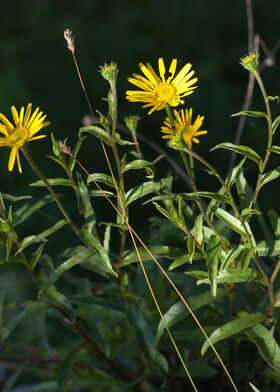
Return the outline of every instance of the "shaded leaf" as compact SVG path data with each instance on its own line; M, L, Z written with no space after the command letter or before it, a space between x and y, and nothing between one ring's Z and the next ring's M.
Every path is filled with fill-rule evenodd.
M41 198L34 199L29 202L25 204L13 213L13 226L15 226L19 224L24 221L32 215L32 213L40 209L44 206L54 201L51 195L48 195Z
M168 363L164 356L156 349L154 336L152 334L151 330L138 309L133 305L129 305L127 309L127 316L134 334L140 350L151 365L161 376L168 372Z
M62 219L48 229L37 235L32 235L24 238L20 245L20 249L18 250L16 254L20 253L23 250L29 246L37 242L43 241L44 239L52 234L68 223L65 219Z
M178 301L168 309L164 316L165 323L161 320L159 324L157 329L156 342L159 341L164 331L166 324L169 328L186 317L190 315L190 314L184 303L182 301ZM187 302L192 311L194 311L199 308L228 294L225 289L219 288L217 291L215 298L209 290L201 294L188 297Z
M213 345L217 342L223 340L236 334L244 331L258 324L262 323L265 319L265 315L262 313L252 313L254 314L245 315L242 317L235 320L229 322L216 329L209 337L209 338ZM210 346L209 342L206 340L202 347L201 352L202 357Z
M219 237L215 234L211 236L207 245L206 253L207 253L206 259L206 263L208 271L208 273L211 285L211 291L214 298L216 296L217 286L217 276L219 257L222 249L221 245L221 241Z
M59 368L58 373L58 377L57 381L59 389L61 392L65 392L66 390L67 381L69 377L74 363L77 358L79 353L81 349L81 345L77 346L70 350L70 351L63 360Z
M272 332L268 330L264 325L258 325L246 332L247 337L256 345L260 353L265 360L268 364L270 366L278 371L280 370L280 348L272 334Z
M122 322L127 321L126 316L122 308L111 302L103 298L90 296L85 296L77 295L70 298L72 302L78 305L76 312L77 315L87 321L106 323L110 323L113 324Z
M84 216L85 221L84 222L84 229L88 231L88 232L92 232L96 222L95 213L92 207L89 195L88 194L88 189L86 185L84 183L82 179L81 175L78 175L78 181L76 191L78 202L78 209L80 214Z
M99 256L100 260L112 275L116 277L118 276L116 272L114 270L110 261L109 257L101 243L100 243L96 237L95 237L85 229L83 229L79 232L79 236L82 241L86 246L95 251L95 253Z
M48 309L49 305L44 301L44 302L31 301L27 301L20 304L18 304L19 313L9 321L7 323L2 329L0 332L1 342L1 344L3 344L13 330L24 320L31 316L32 314Z

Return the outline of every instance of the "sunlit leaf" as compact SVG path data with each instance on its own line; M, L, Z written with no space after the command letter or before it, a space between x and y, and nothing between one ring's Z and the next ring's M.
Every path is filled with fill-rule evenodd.
M214 147L209 151L214 151L214 150L222 148L223 149L227 149L243 155L250 159L254 161L260 166L261 166L262 162L262 160L260 156L252 149L246 146L242 145L235 145L231 143L227 142L219 144L218 145Z

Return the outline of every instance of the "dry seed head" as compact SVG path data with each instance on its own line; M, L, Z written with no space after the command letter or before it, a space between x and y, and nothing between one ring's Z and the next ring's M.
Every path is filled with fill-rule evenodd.
M72 33L69 29L66 29L64 32L64 37L67 42L67 46L69 50L73 53L74 53L75 48L74 41L74 37Z
M67 154L71 156L72 156L72 153L70 147L67 146L67 145L60 141L58 141L58 145L61 150L62 151Z

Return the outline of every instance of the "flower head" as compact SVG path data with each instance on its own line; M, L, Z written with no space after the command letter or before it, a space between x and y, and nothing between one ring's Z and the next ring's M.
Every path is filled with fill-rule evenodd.
M112 62L109 64L106 63L102 66L100 66L100 70L102 77L108 81L110 83L115 83L117 78L118 71L117 64L113 62Z
M173 131L170 122L169 118L166 118L164 122L164 126L162 126L161 130L164 134L161 138L167 139L171 139L171 145L177 141L179 134L190 149L192 146L192 142L199 143L197 136L202 135L207 133L207 130L198 131L202 125L204 117L199 115L197 117L192 125L192 117L193 111L191 107L189 110L187 109L181 111L178 113L175 109L173 111L175 118L174 125L175 123L175 134Z
M259 64L259 54L257 53L251 53L251 54L246 56L240 60L240 63L243 67L249 71L253 72L257 71Z
M19 113L13 105L11 108L11 110L13 117L15 125L14 125L0 112L0 133L4 135L4 137L0 137L0 147L7 146L12 148L10 155L8 166L9 171L12 171L14 166L15 160L16 158L18 167L20 173L22 173L21 165L20 163L18 149L22 147L25 143L46 137L46 135L33 136L43 128L49 125L51 123L48 121L44 122L46 115L42 117L42 112L39 112L39 108L36 109L31 116L32 104L28 104L26 111L23 106Z
M128 81L143 90L129 91L126 92L126 98L132 102L142 102L147 103L142 107L151 107L149 114L156 110L163 110L167 104L174 107L185 102L181 99L192 93L197 86L193 86L197 82L197 78L192 78L194 71L190 71L192 65L190 63L186 64L176 76L175 75L177 64L177 59L173 59L167 73L165 67L162 57L158 59L159 77L155 72L151 65L149 63L145 65L141 63L139 65L141 70L145 76L145 77L133 73L133 77L128 78Z

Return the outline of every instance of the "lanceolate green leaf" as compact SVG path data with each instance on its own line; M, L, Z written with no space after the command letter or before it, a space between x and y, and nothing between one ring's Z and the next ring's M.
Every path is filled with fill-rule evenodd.
M111 146L111 142L110 139L114 140L117 143L121 145L132 145L135 143L125 140L121 139L120 135L117 133L114 134L109 136L107 131L97 126L92 125L88 125L81 128L80 128L79 132L79 136L80 138L82 133L89 133L98 138L104 141L107 145Z
M55 186L69 186L73 187L73 183L69 179L65 178L50 178L46 180L48 181L50 185ZM42 187L46 186L44 182L42 180L38 180L38 181L31 183L30 186L37 187Z
M66 387L67 381L69 377L74 363L77 358L82 347L80 345L77 347L75 347L71 349L71 350L66 356L60 366L58 372L58 378L57 382L58 382L59 389L61 392L65 392L66 391Z
M279 117L278 115L274 121L273 121L272 125L273 135L276 130L280 122L280 114Z
M53 199L50 194L41 198L38 198L30 201L25 204L13 213L13 226L15 226L26 220L32 213L42 208L43 206L53 202Z
M157 258L160 257L170 257L172 254L175 258L176 256L176 250L177 249L166 246L157 245L155 246L150 246L148 247L152 255ZM120 267L122 267L132 263L137 262L139 261L138 256L134 248L129 250L126 250L124 253L123 258L120 264ZM142 247L141 246L138 250L142 260L145 261L152 260L152 258L148 252ZM178 255L178 250L177 253Z
M249 265L250 261L252 257L252 253L253 253L252 249L248 248L244 248L242 252L240 263L241 267L242 273L246 270Z
M242 274L241 268L229 268L226 270L222 270L218 272L217 279L217 284L221 283L236 282L234 283L241 282L259 282L265 285L268 285L268 283L256 269L247 268ZM208 273L205 271L189 271L184 273L188 275L193 276L199 279L197 284L210 284L210 281L208 277Z
M24 320L29 317L33 314L40 311L46 310L49 306L45 301L41 302L33 301L27 301L20 304L19 313L9 321L7 322L0 332L1 341L2 345L12 331Z
M112 275L112 274L111 269L105 268L104 263L102 263L99 257L94 254L92 250L85 247L79 247L72 257L69 258L65 261L53 271L45 282L39 293L40 296L48 287L56 282L64 272L72 268L73 266L81 264L83 267L83 265L87 268L99 273L104 276Z
M76 295L76 296L71 297L71 301L77 305L76 314L83 319L88 322L97 322L109 324L114 324L123 322L127 322L126 314L124 313L124 309L120 306L106 299L97 297L91 296Z
M271 225L277 238L279 238L280 234L280 219L277 213L272 209L270 210L269 210L267 214L270 220Z
M57 223L48 229L37 235L32 235L25 238L22 240L20 248L17 253L19 253L26 248L34 243L42 241L44 241L46 237L50 236L52 234L68 223L65 219L63 219L57 222Z
M133 305L129 305L127 310L127 314L131 327L131 329L134 334L140 350L144 356L149 362L154 369L162 376L167 373L168 369L168 363L163 355L156 349L153 336L151 330L138 309Z
M246 334L250 341L254 342L258 349L260 353L268 364L270 366L275 369L279 372L280 370L280 348L271 331L268 330L264 325L258 325L246 332Z
M97 126L91 125L86 125L88 126L81 127L79 131L79 137L81 138L82 133L89 133L98 138L102 140L108 145L110 146L111 145L107 131Z
M123 172L130 170L139 169L148 169L152 175L153 174L155 173L155 168L153 164L152 163L145 160L137 159L139 160L135 160L126 164L123 169Z
M226 211L220 208L214 208L216 209L212 209L212 212L219 218L227 225L231 228L238 233L242 235L246 235L245 229L240 221L232 215Z
M252 117L263 117L268 118L268 117L267 113L258 111L241 111L232 115L231 116L231 117L244 115Z
M253 192L244 175L243 169L239 170L239 174L236 178L236 186L242 210L250 207L253 195Z
M266 316L262 313L255 313L253 314L249 314L237 319L227 323L223 325L214 331L209 337L209 338L213 345L217 342L225 339L236 334L253 327L263 322ZM206 340L202 347L201 351L201 355L204 355L206 351L210 346L208 341Z
M151 182L145 182L136 186L132 188L126 193L125 197L126 201L126 205L130 204L134 201L153 192L156 192L160 190L171 183L172 181L172 177L167 177L155 182L149 181Z
M94 173L87 177L87 183L92 182L94 179L96 182L100 182L104 183L109 186L113 188L115 188L115 184L111 176L110 176L106 174L100 173ZM116 183L119 189L119 183L116 179Z
M272 181L280 176L280 166L268 172L263 174L261 178L260 186L262 187L262 186L271 181Z
M257 252L259 256L276 256L280 255L280 240L265 240L258 243L257 244Z
M186 317L190 315L190 314L186 307L182 302L183 301L178 301L168 309L164 316L165 323L161 320L159 324L157 329L156 342L159 341L164 331L166 324L169 328ZM212 302L228 294L225 289L219 288L217 291L215 299L210 291L203 292L204 293L188 297L187 302L190 308L194 311L199 308Z
M246 161L246 155L233 169L230 173L228 177L226 179L226 184L230 189L232 185L234 185L236 178L237 177L238 177L245 161ZM221 188L221 189L225 192L224 188Z
M206 261L209 277L211 285L211 291L214 298L216 296L217 288L217 275L219 259L222 247L221 246L221 241L219 237L216 234L211 236L209 242L208 241L206 252L207 252Z
M78 175L78 179L76 191L78 201L78 205L79 213L84 216L85 221L84 222L84 228L90 232L92 232L96 222L95 215L95 213L92 207L89 195L87 186L84 183L82 179L81 175Z
M104 248L101 244L96 237L95 237L85 229L82 229L79 234L80 238L85 245L96 252L104 266L110 271L113 276L117 277L117 274L114 270L110 261L109 257Z
M278 146L273 146L270 148L270 152L271 151L275 153L280 154L280 147Z
M262 163L262 159L261 158L255 151L248 147L243 145L235 145L231 143L227 142L219 144L210 150L211 151L222 148L223 149L227 149L243 155L250 159L254 161L255 161L260 167Z
M2 193L0 191L0 196L4 199L15 202L18 201L24 200L27 199L32 199L32 196L13 196L8 194Z

